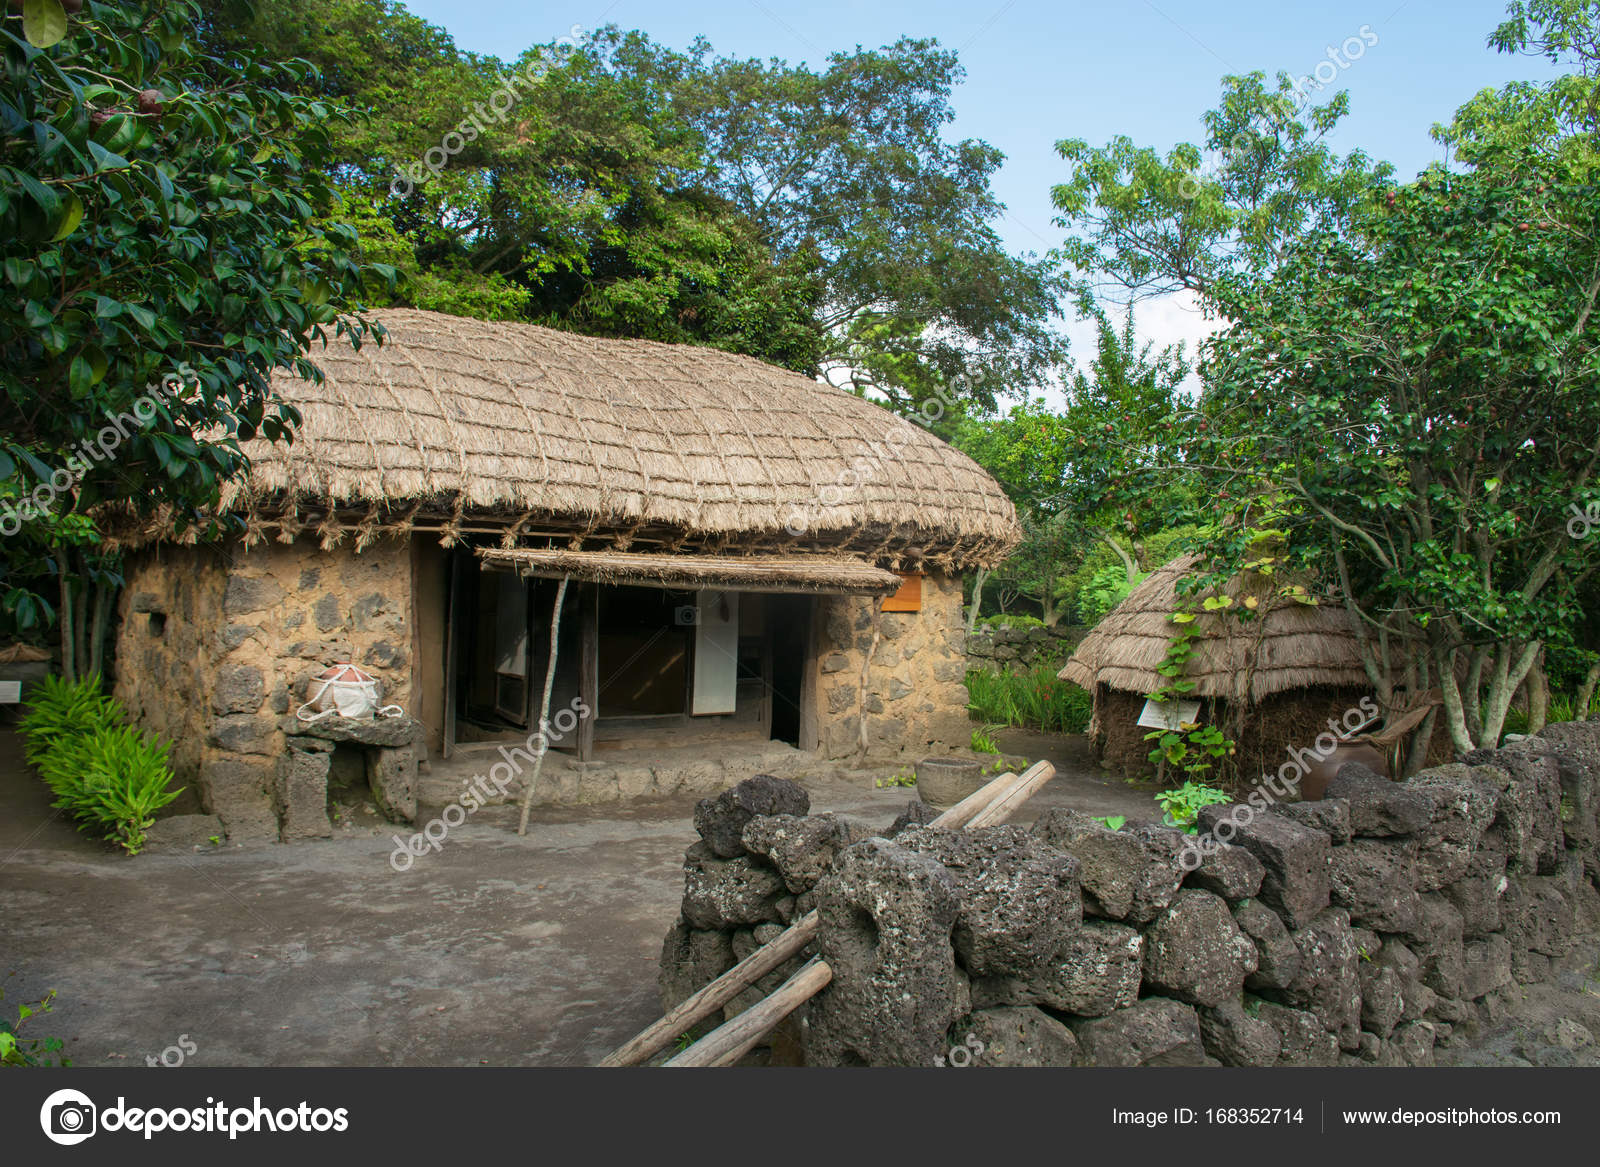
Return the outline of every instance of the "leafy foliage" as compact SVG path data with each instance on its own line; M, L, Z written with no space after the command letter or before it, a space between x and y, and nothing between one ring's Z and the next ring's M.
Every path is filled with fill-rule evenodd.
M49 752L70 739L87 736L120 725L125 719L124 709L115 699L102 693L102 679L96 675L72 682L51 673L42 679L32 691L27 709L17 722L24 737L24 754L29 764L40 765Z
M24 1037L20 1035L21 1027L35 1016L51 1013L56 994L53 989L41 1000L31 1005L25 1004L19 1006L17 1019L14 1023L4 1016L0 1016L0 1066L46 1066L71 1067L70 1058L59 1055L65 1044L59 1037ZM0 988L0 1001L4 1001L4 991Z
M144 845L146 830L153 824L155 812L175 799L182 789L168 790L173 777L167 762L169 746L135 728L121 725L63 738L46 752L39 765L41 775L58 798L51 804L79 819L79 829L93 832L121 846L130 855L137 854Z
M1162 791L1154 796L1156 802L1161 806L1165 822L1190 834L1198 833L1197 817L1200 809L1207 805L1230 802L1233 796L1221 790L1190 779L1179 787Z
M1092 709L1092 699L1086 691L1057 677L1055 666L1044 665L1025 672L994 672L984 669L969 670L966 679L969 696L969 709L974 717L989 724L1028 728L1044 732L1081 733L1086 728Z

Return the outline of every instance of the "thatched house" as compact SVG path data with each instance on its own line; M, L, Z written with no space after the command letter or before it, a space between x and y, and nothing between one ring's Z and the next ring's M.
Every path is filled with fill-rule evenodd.
M1370 710L1372 687L1362 666L1357 635L1343 606L1279 601L1263 607L1265 617L1247 621L1214 613L1199 615L1185 678L1196 685L1186 696L1200 705L1192 720L1222 728L1235 742L1237 753L1220 769L1224 777L1252 778L1277 771L1292 750L1310 748L1332 719L1342 721L1365 697ZM1090 746L1104 764L1130 777L1153 773L1147 736L1154 727L1138 724L1149 694L1164 686L1159 670L1178 627L1170 618L1178 610L1177 583L1195 567L1195 556L1183 556L1163 566L1144 580L1084 638L1058 675L1093 694ZM1246 590L1237 576L1224 589L1237 598ZM1342 728L1354 729L1359 718L1351 718Z
M648 792L606 765L667 743L721 755L745 743L778 741L831 759L966 741L960 571L1001 560L1019 538L1013 508L995 482L960 452L869 402L756 360L705 348L589 338L521 324L481 322L419 311L379 313L389 338L356 351L338 342L312 355L327 377L320 385L286 377L275 386L304 416L294 444L251 448L252 470L223 500L245 523L245 536L226 546L187 544L159 525L121 534L128 558L118 646L117 693L144 722L174 740L176 767L234 832L272 834L286 814L284 757L300 729L292 717L317 669L348 659L378 676L388 701L412 715L429 758L525 740L538 722L558 580L568 581L558 626L552 709L589 711L556 746L602 778L552 790L550 796L584 800Z

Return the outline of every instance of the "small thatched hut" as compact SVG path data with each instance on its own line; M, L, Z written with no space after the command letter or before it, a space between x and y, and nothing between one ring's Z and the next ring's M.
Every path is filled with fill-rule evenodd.
M312 355L327 377L320 385L284 376L275 387L304 417L292 446L257 444L249 476L231 486L223 504L244 519L245 535L226 546L196 545L157 523L119 536L130 551L118 641L118 695L150 726L174 740L179 775L197 784L205 806L245 833L272 834L285 815L286 761L309 678L333 662L350 660L376 674L389 701L414 717L429 757L525 740L538 722L558 580L569 582L557 632L553 709L587 710L563 741L584 781L554 786L552 797L588 800L651 791L648 750L678 745L719 757L751 742L784 742L825 757L927 751L931 743L966 741L960 571L1000 561L1019 538L1013 507L995 482L964 454L872 403L754 359L705 348L584 337L523 324L482 322L420 311L379 313L388 340L354 350L338 342Z
M1248 621L1214 613L1199 615L1185 679L1196 683L1188 698L1200 702L1194 721L1220 727L1236 744L1236 753L1220 770L1221 777L1249 779L1278 770L1292 751L1310 748L1332 719L1349 731L1367 717L1346 718L1365 697L1371 711L1371 685L1362 666L1356 633L1342 605L1278 602L1264 607L1264 617ZM1149 694L1165 684L1159 671L1178 626L1170 618L1178 610L1177 583L1195 567L1195 556L1183 556L1154 571L1085 637L1058 675L1092 692L1091 746L1103 763L1129 777L1152 774L1150 726L1138 724ZM1244 590L1237 576L1225 588L1236 597Z

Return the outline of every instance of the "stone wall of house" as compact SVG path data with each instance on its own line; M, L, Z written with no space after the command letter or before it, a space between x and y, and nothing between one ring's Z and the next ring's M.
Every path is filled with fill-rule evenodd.
M358 554L349 544L324 553L312 538L289 543L267 542L246 550L236 545L222 551L168 547L140 556L128 574L118 646L118 694L142 723L175 742L174 763L180 779L196 783L204 809L221 817L231 839L277 839L280 823L277 775L294 712L306 699L308 682L331 663L353 660L379 679L383 702L409 707L412 640L410 551L403 541L384 538ZM147 629L150 611L167 613L164 639L151 636Z
M1031 827L999 826L966 831L931 828L920 804L878 833L834 815L808 815L804 794L775 779L758 779L699 805L694 821L702 839L686 855L683 908L662 949L660 984L664 1008L678 1002L814 908L821 920L814 943L726 1008L728 1017L746 1008L814 953L830 962L833 980L771 1041L771 1060L826 1065L1112 1065L1432 1065L1436 1052L1497 1023L1526 985L1590 975L1586 944L1600 932L1600 719L1552 725L1536 736L1392 783L1357 764L1345 765L1318 802L1207 806L1196 837L1154 824L1127 823L1118 831L1073 810L1049 809Z
M959 577L928 574L922 579L920 611L879 613L874 598L819 596L820 643L818 709L820 750L829 758L846 758L858 752L865 717L867 752L871 758L921 757L933 750L966 745L969 739L961 583Z
M1049 627L1029 627L987 626L978 628L966 638L966 650L969 667L987 669L994 672L1028 672L1039 666L1050 666L1059 669L1090 629L1086 627L1057 625Z

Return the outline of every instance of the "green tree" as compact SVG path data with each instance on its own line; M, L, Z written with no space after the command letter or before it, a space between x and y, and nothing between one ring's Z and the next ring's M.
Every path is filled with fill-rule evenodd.
M299 416L270 389L274 369L316 377L312 346L341 337L360 343L367 326L334 304L359 307L363 285L352 229L327 218L336 196L327 178L329 107L288 93L308 75L309 65L234 57L225 63L200 51L193 34L201 6L180 0L166 4L90 3L65 28L65 37L43 49L29 43L15 15L0 25L9 85L0 95L0 271L9 294L0 298L0 479L10 503L0 510L3 610L13 630L27 632L57 617L56 606L38 591L37 560L52 559L60 584L66 666L89 663L73 636L71 580L85 573L113 578L94 529L66 519L112 502L142 516L159 510L179 525L203 520L222 483L244 467L239 442L257 436L288 441Z

